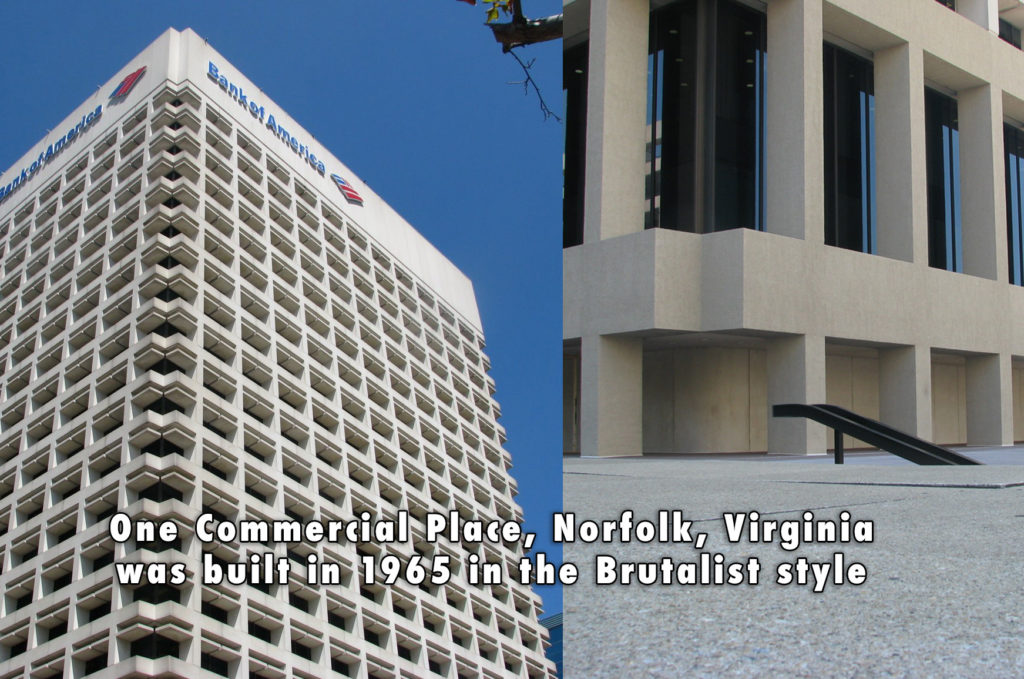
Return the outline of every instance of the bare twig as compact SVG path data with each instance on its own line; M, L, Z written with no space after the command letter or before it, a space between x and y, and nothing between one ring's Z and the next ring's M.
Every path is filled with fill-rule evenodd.
M546 103L540 90L533 78L530 71L536 59L531 59L528 63L523 61L514 50L507 50L519 64L523 71L525 78L524 80L510 83L508 84L522 84L524 87L524 94L528 94L531 86L536 94L544 119L553 118L560 123L562 119L553 112Z

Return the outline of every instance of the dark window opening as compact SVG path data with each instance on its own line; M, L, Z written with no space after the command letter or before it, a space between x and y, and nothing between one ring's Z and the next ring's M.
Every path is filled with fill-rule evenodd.
M563 248L583 244L584 195L585 185L586 129L588 43L584 43L565 51L563 58L563 87L565 91L565 128L563 214Z
M166 656L172 656L177 657L179 653L179 642L163 636L159 634L153 633L135 640L131 645L130 655L154 659Z
M646 202L645 228L657 227L696 232L695 196L698 92L697 70L697 3L686 2L674 4L651 15L648 78L645 198Z
M68 628L68 622L65 620L47 629L46 634L46 639L47 641L55 639L65 634Z
M170 337L176 334L186 335L185 333L174 325L168 321L165 321L152 330L154 333L163 337Z
M185 413L184 407L165 396L161 396L145 406L145 410L152 411L161 414L168 414L174 412Z
M173 182L181 178L183 176L175 170L172 170L166 174L165 177L166 178Z
M52 580L53 591L59 590L71 584L72 578L71 573L67 573L57 578Z
M230 676L229 671L229 662L218 658L207 652L201 652L201 668L219 675L226 677Z
M174 121L167 126L172 130L177 131L175 130L181 129L182 125L179 121Z
M313 654L313 649L297 642L293 641L292 643L291 650L293 654L308 660L312 660Z
M372 630L368 629L364 629L364 640L371 644L378 646L382 646L381 638L379 634Z
M160 231L160 235L161 234L167 237L173 237L178 235L182 232L173 225L170 225Z
M226 473L215 467L208 462L204 461L202 466L204 470L208 471L215 476L221 479L226 481L228 477Z
M174 208L182 204L180 200L173 196L171 196L161 204L169 208Z
M173 454L179 454L184 455L185 450L181 447L161 437L153 441L142 448L141 452L145 454L151 454L158 457L164 457ZM156 369L152 365L150 369Z
M172 155L176 155L182 151L182 150L179 146L175 144L168 148L167 151Z
M109 551L92 560L92 571L94 572L104 567L113 563L114 559L114 551Z
M169 374L175 371L186 372L183 368L167 358L163 357L146 368L146 370L150 370L165 375Z
M178 299L182 299L181 295L169 287L165 287L153 296L155 298L167 302L173 301Z
M709 232L737 228L764 229L765 64L767 31L765 14L726 0L716 0L707 3L679 2L651 14L648 71L645 228L656 227L695 232Z
M331 669L335 672L347 676L351 676L350 671L349 665L335 658L331 658Z
M31 604L33 600L33 592L28 592L15 600L14 610L19 610Z
M183 501L183 494L180 490L161 481L157 481L139 492L139 498L159 502L170 500L176 500Z
M182 264L177 259L172 256L168 256L156 262L158 266L169 269Z
M164 584L145 584L132 591L132 598L133 602L140 601L152 604L158 604L166 602L180 603L179 597L180 595L179 590L172 586Z
M1007 212L1008 246L1010 282L1015 285L1024 285L1024 131L1010 125L1004 125L1004 151Z
M959 272L963 271L961 210L960 205L960 177L959 138L956 100L927 87L925 93L925 120L928 198L929 265L936 268Z
M289 592L289 604L293 607L304 612L309 613L310 605L309 601L299 596L293 592Z
M873 63L826 43L824 47L824 136L825 244L868 253L877 252L876 223L876 206Z
M9 649L9 654L11 658L15 657L22 654L26 652L27 648L27 638L8 647Z
M215 605L208 601L203 601L201 605L201 610L202 614L223 623L227 624L229 619L227 611Z
M252 636L271 644L272 636L272 631L269 629L254 622L250 621L248 624L248 633Z
M111 612L111 601L106 601L98 606L89 610L88 617L88 622L93 622L107 615Z
M84 664L84 674L87 675L98 672L107 667L107 656L104 654L87 660Z
M999 37L1008 43L1019 49L1022 49L1021 29L1000 18L999 23Z

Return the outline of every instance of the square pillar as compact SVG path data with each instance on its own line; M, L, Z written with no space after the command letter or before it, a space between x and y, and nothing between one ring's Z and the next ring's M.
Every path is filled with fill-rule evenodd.
M590 17L584 209L584 242L591 242L644 230L646 114L649 20L649 0L591 0Z
M778 418L771 415L772 406L785 403L818 404L826 402L825 337L811 336L791 336L770 340L767 352L767 384L769 413L768 422L768 454L824 454L826 450L826 427L804 418Z
M765 206L767 231L816 242L824 242L824 165L822 143L824 133L822 0L774 0L767 6L767 43L765 107Z
M960 162L963 238L964 272L970 274L1008 283L1008 268L1003 146L1003 119L1001 91L989 84L960 91L958 98L958 123L960 134Z
M967 356L966 365L967 445L1013 445L1012 367L1010 354Z
M877 186L878 254L905 261L928 264L927 186L923 54L919 47L902 44L875 52L874 72Z
M906 433L931 441L933 436L932 427L931 370L931 352L928 346L909 346L879 350L879 408L881 421Z
M586 336L581 339L580 450L582 457L625 456L639 456L643 453L642 420L642 402L643 342L642 338L607 336Z
M998 23L999 4L998 0L958 0L957 5L957 12L967 18L991 32L998 34L999 30Z

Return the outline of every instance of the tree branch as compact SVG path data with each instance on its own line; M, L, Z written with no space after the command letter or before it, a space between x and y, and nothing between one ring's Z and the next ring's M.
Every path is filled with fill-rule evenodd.
M535 60L524 63L517 53L509 49L504 50L512 55L522 68L525 78L523 81L509 84L522 84L524 87L524 93L528 95L531 85L535 92L539 102L540 107L545 119L552 118L561 123L561 118L554 113L547 105L539 88L533 78L530 72Z

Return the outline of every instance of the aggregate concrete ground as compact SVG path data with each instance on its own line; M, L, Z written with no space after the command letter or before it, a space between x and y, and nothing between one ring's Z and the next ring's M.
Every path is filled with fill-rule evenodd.
M826 458L766 460L764 456L721 459L654 458L594 459L566 458L564 465L564 510L577 512L577 519L613 519L631 508L637 520L652 518L658 510L682 509L696 532L708 532L706 552L721 552L730 563L757 556L762 565L759 585L594 585L596 555L607 554L619 561L695 561L699 552L694 546L630 543L565 544L564 559L580 565L580 582L564 589L564 657L566 678L645 677L1024 677L1024 467L1007 463L1024 463L1024 449L964 450L978 459L1003 462L994 466L932 467L893 464L893 456L849 453L846 466L835 466ZM766 519L800 519L804 510L813 510L817 519L835 519L844 508L857 519L874 521L874 541L870 544L806 544L789 553L775 544L728 543L722 513L757 510ZM819 594L807 586L775 584L776 564L801 557L829 563L837 550L867 568L867 581L859 586L830 584Z

